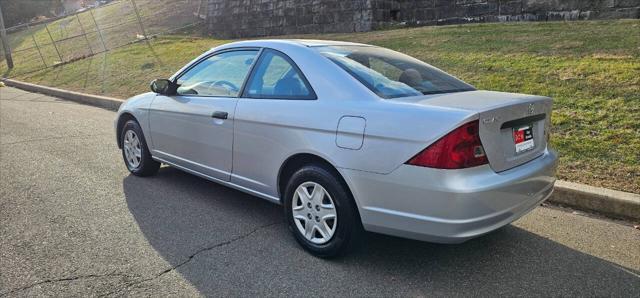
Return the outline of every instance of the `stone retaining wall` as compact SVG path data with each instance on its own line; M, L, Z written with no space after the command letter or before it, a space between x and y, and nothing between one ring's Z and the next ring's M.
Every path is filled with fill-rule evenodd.
M207 21L209 34L216 37L231 38L307 33L360 32L401 25L432 25L479 22L534 21L640 18L640 0L351 0L207 0Z
M209 34L217 37L230 38L258 36L270 36L287 34L308 33L357 32L368 31L372 29L372 13L370 0L256 0L208 0L208 12L207 21Z
M640 0L445 0L378 0L373 2L373 22L372 29L382 28L389 25L399 24L418 25L429 25L450 24L470 22L538 21L604 19L639 18L640 12Z

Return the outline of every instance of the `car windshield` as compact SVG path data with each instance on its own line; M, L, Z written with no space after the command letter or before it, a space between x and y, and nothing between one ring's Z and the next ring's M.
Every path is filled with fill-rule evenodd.
M345 70L380 97L385 98L393 98L433 94L473 91L474 87L460 80L449 75L442 71L419 60L397 52L379 47L367 46L322 46L315 49Z

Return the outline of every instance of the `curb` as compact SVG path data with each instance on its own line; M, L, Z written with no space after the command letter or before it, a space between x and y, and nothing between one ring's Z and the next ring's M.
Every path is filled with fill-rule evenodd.
M43 94L60 98L85 104L99 107L111 110L117 111L119 107L125 100L120 99L71 91L50 87L33 84L10 79L2 78L0 80L8 86L18 88L24 90Z
M582 210L602 214L611 217L622 219L629 219L635 221L640 221L640 195L636 194L597 187L565 181L558 180L555 185L553 194L547 201L551 203L570 207Z
M597 213L616 218L640 221L640 195L598 187L558 180L555 185L554 190L548 201L553 204L566 206L585 211ZM100 107L116 111L125 100L114 98L87 94L44 86L8 79L1 79L9 86L25 90L44 94L81 103Z

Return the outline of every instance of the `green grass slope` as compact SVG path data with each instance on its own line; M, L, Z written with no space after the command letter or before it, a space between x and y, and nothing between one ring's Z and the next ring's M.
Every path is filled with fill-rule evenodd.
M554 98L552 146L560 152L559 178L599 186L640 193L640 20L487 24L415 28L352 34L305 35L296 37L355 41L383 46L409 54L447 71L481 89L544 95ZM228 41L174 37L155 39L150 44L140 43L59 67L22 75L15 75L16 79L90 93L126 97L148 90L148 82L154 78L167 77L184 64L203 51Z
M142 29L139 24L134 8L130 0L120 0L101 7L66 17L46 24L41 24L19 30L8 30L8 39L14 54L15 64L20 66L19 71L24 73L43 68L44 64L51 66L61 62L85 57L109 49L113 49L137 41L142 35ZM200 5L200 0L135 0L144 28L147 35L152 35L176 29L200 21L194 15ZM8 71L0 57L0 74ZM52 39L56 41L56 48L52 43Z

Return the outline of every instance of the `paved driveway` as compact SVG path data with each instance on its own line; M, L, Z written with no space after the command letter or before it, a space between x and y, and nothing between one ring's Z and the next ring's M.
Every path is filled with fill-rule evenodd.
M151 178L129 176L122 162L112 129L113 112L6 87L0 89L0 296L56 295L61 296L175 295L186 296L327 295L338 296L514 296L587 295L640 296L640 231L624 223L589 217L557 209L541 207L517 222L493 233L460 245L439 245L370 234L361 250L342 259L328 261L312 257L298 247L284 224L280 207L262 200L167 167Z

